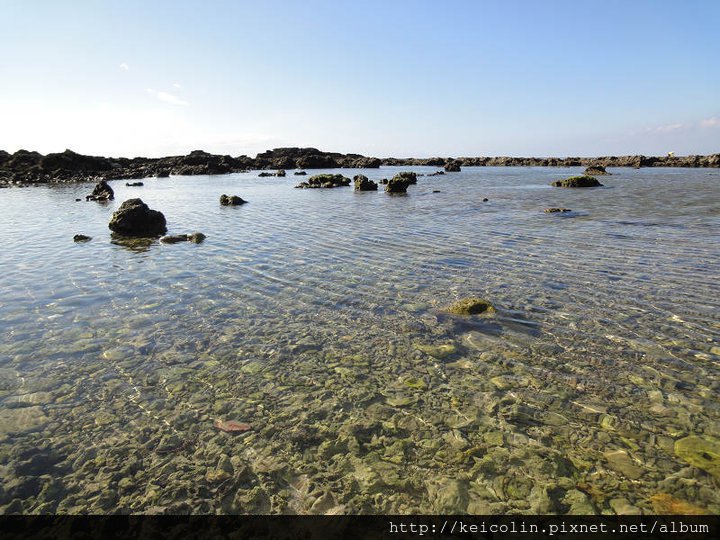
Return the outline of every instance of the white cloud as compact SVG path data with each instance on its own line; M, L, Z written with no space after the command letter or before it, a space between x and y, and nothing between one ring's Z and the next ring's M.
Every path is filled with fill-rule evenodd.
M154 96L161 101L174 105L185 106L189 105L189 103L175 95L167 92L154 90L154 89L149 88L145 90L150 94Z
M177 89L181 89L182 87L182 85L178 83L173 83L172 86Z
M128 64L123 62L119 66L122 70L127 71L131 70L130 69Z
M702 120L700 123L700 127L705 128L709 128L720 127L720 117L715 116L707 119Z
M684 127L684 125L679 123L671 124L655 127L647 130L654 133L669 133L675 131Z

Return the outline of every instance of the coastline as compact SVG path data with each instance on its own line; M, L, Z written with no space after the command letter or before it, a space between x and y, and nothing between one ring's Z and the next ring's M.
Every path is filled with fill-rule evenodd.
M21 186L52 183L60 183L121 179L131 179L175 175L212 175L245 172L252 170L354 168L378 168L382 166L431 166L444 167L450 164L466 167L499 166L554 167L587 167L591 166L640 168L647 167L720 168L720 154L681 156L646 156L642 155L587 157L481 157L381 158L321 151L314 148L279 148L259 154L255 157L210 154L198 149L182 156L119 158L81 155L70 150L44 155L34 151L19 150L13 154L0 150L0 187Z

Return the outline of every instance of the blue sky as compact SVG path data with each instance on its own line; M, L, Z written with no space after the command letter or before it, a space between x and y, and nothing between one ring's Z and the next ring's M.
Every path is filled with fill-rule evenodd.
M720 0L650 1L512 1L268 1L58 1L0 0L0 148L12 151L22 148L51 152L69 148L82 153L131 156L180 154L198 148L213 152L251 155L277 146L313 146L326 150L381 156L486 155L571 156L637 154L702 154L720 152Z

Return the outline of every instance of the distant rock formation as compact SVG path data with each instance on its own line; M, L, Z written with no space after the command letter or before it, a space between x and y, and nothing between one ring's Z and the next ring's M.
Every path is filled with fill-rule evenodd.
M0 150L0 186L18 186L42 183L58 183L120 179L129 180L153 177L163 178L171 175L212 175L245 172L249 170L271 170L333 168L376 168L381 166L424 166L443 167L448 171L456 171L461 167L500 166L604 167L720 167L720 153L704 156L680 156L670 155L651 157L641 155L586 158L575 157L557 158L518 157L394 158L381 158L321 151L315 148L293 148L271 149L254 157L210 154L201 150L195 150L186 155L157 158L111 158L81 155L70 150L44 155L29 150L19 150L13 154Z

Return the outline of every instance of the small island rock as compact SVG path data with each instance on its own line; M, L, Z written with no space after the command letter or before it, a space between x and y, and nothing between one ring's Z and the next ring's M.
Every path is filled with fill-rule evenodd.
M369 179L364 175L359 174L354 177L354 187L356 191L377 191L378 187L377 183Z
M603 185L598 180L591 176L576 176L565 179L555 181L550 184L554 187L573 188L594 187L602 187Z
M125 200L118 210L114 212L108 226L112 231L121 235L130 236L150 237L162 235L166 232L166 220L164 216L161 212L150 209L140 198Z
M235 206L244 204L247 202L240 197L235 195L229 196L224 194L220 196L220 204L223 206Z
M350 179L340 174L321 174L310 177L306 182L302 182L294 187L299 188L329 188L349 186L351 181Z
M98 182L95 187L93 191L90 195L86 196L87 201L91 200L96 201L106 201L114 199L114 192L113 190L104 179Z

